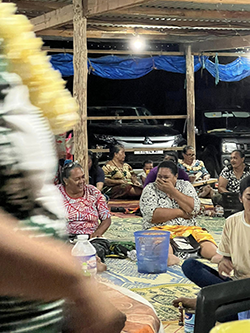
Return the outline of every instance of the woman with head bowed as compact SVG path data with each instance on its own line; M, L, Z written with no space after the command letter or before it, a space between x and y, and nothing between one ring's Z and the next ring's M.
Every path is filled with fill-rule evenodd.
M142 187L135 174L132 168L129 164L125 163L125 151L124 146L120 144L116 144L110 148L110 156L111 160L107 162L103 169L105 176L105 186L103 192L111 198L139 197L142 192Z

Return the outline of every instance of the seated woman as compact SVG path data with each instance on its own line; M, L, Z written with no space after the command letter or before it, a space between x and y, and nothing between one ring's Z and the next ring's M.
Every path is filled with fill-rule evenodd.
M156 182L148 184L143 190L140 201L140 207L143 217L143 228L148 229L154 227L154 229L160 229L170 231L173 236L177 231L179 237L180 236L187 233L192 234L201 247L200 254L205 258L215 261L217 260L216 253L217 246L212 236L207 232L196 226L196 222L194 216L199 213L200 206L200 202L194 187L187 181L179 180L177 179L178 171L176 164L171 161L164 161L159 164ZM170 244L169 251L168 265L172 265L178 263L179 259L173 254L173 250Z
M218 271L192 258L187 259L183 264L182 267L184 274L193 282L201 288L211 285L226 282L235 279L242 279L250 277L250 241L250 207L249 203L250 195L250 176L246 176L240 183L240 199L243 204L244 210L230 216L226 221L224 226L220 243L217 252L223 256L218 265ZM194 308L196 307L196 298L193 299L182 297L173 301L173 305L177 307L179 302L183 302L183 306ZM237 320L238 318L237 313L224 320L226 321Z
M100 166L98 165L98 161L95 154L93 152L89 151L88 152L88 161L89 179L89 184L93 185L94 186L100 191L102 191L105 177L104 172Z
M135 174L132 168L128 163L124 163L125 157L125 151L124 146L120 144L116 144L110 148L110 156L111 160L107 162L103 169L105 176L105 186L103 192L111 198L140 197L142 191L142 187Z
M240 193L240 181L247 176L250 175L250 168L245 162L245 156L243 152L239 150L235 150L231 153L230 160L230 165L224 167L220 174L219 178L218 187L218 194L213 196L212 199L215 204L223 205L222 195L220 194L229 192L234 193Z
M73 163L66 164L62 171L62 179L63 183L57 186L62 195L67 216L67 227L68 233L72 238L82 234L88 234L90 238L102 236L109 227L111 223L111 216L104 197L98 189L91 185L86 184L82 167L76 162L71 162Z
M185 146L182 152L183 160L179 160L179 167L183 169L188 175L191 183L199 179L207 180L211 177L210 176L203 162L199 160L195 159L195 151L193 147L191 146Z
M164 155L164 161L168 161L169 160L173 162L177 165L178 165L178 155L176 151L166 151ZM155 181L157 176L158 166L156 166L150 171L144 183L144 187L148 184L153 182ZM181 179L189 181L189 178L187 174L183 169L179 168L178 169L178 179Z
M246 164L245 163L245 157L244 153L240 150L234 150L231 154L230 161L230 165L224 167L220 174L219 178L218 191L219 193L230 192L234 192L239 193L240 191L240 181L248 175L250 175L250 167Z

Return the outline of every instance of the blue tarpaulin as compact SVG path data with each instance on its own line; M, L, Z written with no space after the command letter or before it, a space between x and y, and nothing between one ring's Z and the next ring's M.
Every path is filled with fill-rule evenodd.
M163 70L171 72L184 74L186 71L186 61L184 56L155 56L147 58L131 57L120 57L111 55L98 58L88 58L88 67L90 72L95 75L111 79L134 79L139 78L147 74L153 70ZM231 82L235 81L239 81L250 75L250 59L240 57L234 61L226 65L216 64L204 56L194 56L194 72L198 71L203 66L213 77L217 77L221 81ZM69 54L56 54L51 56L51 62L53 67L61 72L61 76L70 76L74 74L73 63L73 55Z

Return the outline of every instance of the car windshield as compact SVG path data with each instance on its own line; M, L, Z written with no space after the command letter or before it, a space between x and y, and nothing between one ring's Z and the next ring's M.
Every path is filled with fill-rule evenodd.
M217 131L243 131L247 130L248 132L250 125L250 114L249 112L241 111L221 111L219 112L205 112L204 115L205 125L204 123L205 129L204 127L205 131L209 133Z
M92 107L88 107L88 116L101 117L108 116L112 117L113 116L150 116L151 114L146 108L140 107ZM154 119L150 120L144 119L119 119L117 120L113 119L108 122L112 124L116 123L120 124L125 123L123 124L136 123L146 123L148 124L155 123Z

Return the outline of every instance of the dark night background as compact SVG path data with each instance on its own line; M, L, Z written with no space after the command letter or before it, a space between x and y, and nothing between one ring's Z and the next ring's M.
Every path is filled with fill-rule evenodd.
M167 72L160 70L154 70L142 78L130 80L114 80L106 79L90 74L88 77L88 106L101 105L115 105L144 106L150 110L154 115L171 114L186 114L186 102L185 75ZM220 82L215 86L215 78L210 75L206 70L199 70L195 75L195 92L196 114L201 110L207 109L214 110L217 108L232 107L239 106L243 109L249 110L250 100L250 77L244 79L238 82ZM177 129L182 131L183 127L183 120L176 120L174 126ZM220 63L226 64L231 62L236 58L229 57L225 58L220 58ZM67 87L72 91L73 81L73 77L68 78Z

